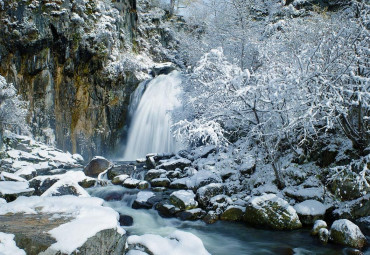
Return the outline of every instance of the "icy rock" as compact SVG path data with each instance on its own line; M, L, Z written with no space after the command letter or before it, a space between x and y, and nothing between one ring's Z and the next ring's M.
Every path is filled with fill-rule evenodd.
M245 213L243 219L246 223L259 227L266 227L278 230L286 230L297 229L303 227L296 212L292 206L290 206L288 202L280 198L273 194L266 194L261 196L253 197L248 201Z
M212 197L210 201L209 205L207 209L209 208L213 210L218 210L225 211L228 206L233 204L233 202L231 198L229 196L225 195L217 195L213 197Z
M175 160L170 160L166 162L161 164L162 165L157 166L158 169L173 170L177 169L175 168L180 168L182 171L185 167L189 167L191 165L191 161L187 159L183 158Z
M225 190L225 186L221 183L211 183L213 184L209 184L198 189L196 195L196 200L198 201L201 208L206 209L212 197L213 197L220 194L224 194Z
M328 242L330 234L328 230L325 228L320 228L318 232L319 239L321 243L326 244Z
M84 173L88 176L93 177L98 177L98 175L106 170L112 166L112 163L103 157L97 156L93 158L84 169Z
M182 255L210 255L204 246L201 240L193 234L177 230L166 238L162 237L158 235L149 234L138 236L134 235L127 238L126 247L127 247L126 252L139 251L145 251L145 253L155 255L167 255L171 254Z
M313 227L311 231L311 235L317 235L320 229L325 228L327 228L327 223L325 221L321 220L316 220Z
M137 194L137 198L134 201L132 207L132 208L137 209L143 208L146 209L150 209L153 207L153 203L148 201L150 200L150 199L155 197L155 195L153 192L147 191L141 191Z
M136 170L136 166L132 165L117 165L119 166L114 166L110 168L107 172L107 175L109 180L113 180L116 176L123 175L127 175L131 176L135 171Z
M330 232L330 240L334 242L335 243L361 249L362 248L366 245L366 238L361 231L358 226L351 222L351 221L344 219L340 219L342 220L338 220L334 221L331 227Z
M245 212L245 208L244 208L240 206L230 206L221 214L220 218L221 220L230 221L238 221L242 220L243 216Z
M113 184L118 185L123 184L126 179L130 178L129 175L125 174L121 175L119 175L114 177L112 181Z
M145 178L143 178L147 181L150 181L157 178L158 178L162 177L160 176L167 173L167 171L163 169L153 169L149 170L145 175Z
M204 216L203 221L208 224L212 224L218 221L219 217L220 217L218 213L214 211L208 211L206 215Z
M22 196L32 196L34 192L34 188L29 188L29 183L27 182L23 182L5 181L1 181L0 184L0 198L4 198L7 202L13 201L19 197Z
M299 217L300 221L304 224L308 225L312 225L316 220L323 219L326 211L326 206L321 203L321 202L314 200L307 200L305 201L295 205L294 208L296 211Z
M176 215L176 217L184 221L188 220L189 221L193 221L202 219L206 214L206 212L200 208L194 208L196 209L192 209L179 212Z
M155 64L150 72L150 74L154 77L158 76L159 75L163 75L161 74L167 75L173 71L176 70L176 66L171 62L167 62L163 63Z
M189 210L197 207L199 205L198 204L195 200L195 194L192 192L194 191L186 190L181 190L173 192L170 196L170 202L177 207L183 210Z
M151 179L150 183L152 187L169 187L170 183L170 180L167 178L156 178L152 180Z

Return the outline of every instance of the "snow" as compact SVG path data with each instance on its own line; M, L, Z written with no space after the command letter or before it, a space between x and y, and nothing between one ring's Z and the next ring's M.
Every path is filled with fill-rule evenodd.
M130 178L130 176L126 174L121 174L123 175L119 175L115 177L114 178L114 179L118 179L120 182L124 182L126 179Z
M155 196L156 195L152 192L148 191L140 191L137 195L136 201L141 202L145 202L149 199Z
M26 192L30 192L35 190L33 188L29 188L29 183L27 182L23 182L5 181L0 181L0 194L16 194Z
M115 229L119 234L123 235L125 232L119 225L118 220L119 216L117 212L112 209L107 207L103 207L104 199L88 197L88 198L72 196L48 197L38 197L20 197L16 200L1 206L0 209L0 216L9 213L18 213L35 214L39 213L52 214L59 214L65 216L71 216L76 218L70 222L61 225L49 231L49 234L56 239L56 243L52 244L50 248L69 254L85 243L87 239L93 236L100 231L108 229Z
M15 236L13 234L9 234L1 232L0 233L0 254L3 255L26 255L25 251L17 247L15 242L14 240Z
M295 205L294 208L297 212L298 214L305 215L324 215L326 210L327 209L325 205L318 201L314 200L307 200L303 202Z
M281 207L285 209L289 212L290 215L298 217L295 210L292 206L290 206L288 202L278 197L274 194L265 194L261 196L252 197L249 201L256 209L264 209L260 206L263 205L269 201L276 203Z
M154 255L169 255L167 254L176 255L208 255L210 254L205 248L201 240L193 234L177 230L165 238L158 235L147 234L140 236L134 235L128 237L127 242L128 246L133 246L136 244L140 244L145 247Z
M1 198L0 199L0 206L2 204L6 204L7 203L5 199Z
M209 179L214 180L211 182L220 182L222 181L221 178L214 173L210 171L205 170L201 170L194 174L193 176L179 179L175 180L172 184L176 184L181 183L179 184L184 184L189 188L194 188L199 187L201 183Z
M23 178L22 178L15 174L10 173L3 171L0 175L0 179L4 181L7 179L9 179L20 182L25 182L28 180L26 180Z

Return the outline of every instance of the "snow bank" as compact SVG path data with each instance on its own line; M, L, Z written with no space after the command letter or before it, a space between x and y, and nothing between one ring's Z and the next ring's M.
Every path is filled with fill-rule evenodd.
M297 212L298 214L303 215L324 215L326 210L327 209L325 205L318 201L314 200L307 200L303 202L295 205L294 208Z
M169 255L167 254L176 255L208 255L210 254L205 248L201 240L193 234L177 230L170 235L166 238L159 236L160 235L147 234L140 236L128 236L127 243L128 247L138 250L143 246L149 250L153 255ZM131 254L136 254L134 253L128 253ZM129 252L133 252L132 250Z
M14 239L15 236L12 234L8 234L0 232L0 254L7 255L26 255L25 251L17 247L15 242Z
M70 216L76 218L70 222L63 224L47 232L57 240L50 248L60 251L63 253L70 254L85 243L88 238L92 237L100 231L110 229L116 229L119 234L123 235L125 232L119 225L118 221L119 217L118 213L112 209L107 207L103 207L104 200L97 198L85 198L73 196L62 196L58 197L21 197L10 203L5 204L0 207L0 216L9 213L18 213L35 214L40 213L51 214L55 214L63 216Z

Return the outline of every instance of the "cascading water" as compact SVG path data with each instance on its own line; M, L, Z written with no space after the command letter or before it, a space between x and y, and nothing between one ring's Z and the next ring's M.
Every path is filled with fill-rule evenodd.
M181 83L181 75L178 71L174 71L167 75L160 75L152 80L148 83L142 83L135 92L132 97L130 106L131 122L128 133L128 139L123 159L126 160L134 160L144 156L149 153L162 153L175 152L178 146L171 133L171 127L172 123L171 119L170 112L182 105L178 98L181 91L180 85Z

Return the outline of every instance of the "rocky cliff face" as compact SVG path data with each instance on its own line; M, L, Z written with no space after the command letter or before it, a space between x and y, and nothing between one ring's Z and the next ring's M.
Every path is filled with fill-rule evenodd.
M130 95L139 82L134 72L114 64L124 56L125 52L136 52L136 29L137 23L136 0L0 0L0 74L15 85L24 98L30 102L30 121L34 135L52 143L64 150L82 153L87 159L95 154L109 154L122 139L122 129L125 123L126 111Z

